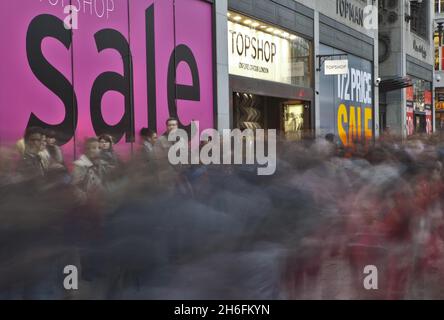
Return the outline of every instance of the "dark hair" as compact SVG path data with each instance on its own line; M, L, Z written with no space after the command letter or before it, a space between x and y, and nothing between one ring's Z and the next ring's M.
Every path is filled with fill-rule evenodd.
M114 140L112 136L108 134L103 134L98 137L98 141L103 140L109 143L110 143L110 147L109 150L112 151L113 151L113 148Z
M53 130L46 130L46 137L48 138L52 138L57 139L57 135L55 131Z
M148 128L142 128L140 131L140 136L143 137L149 138L153 136L156 132Z
M27 128L25 132L24 139L25 143L29 142L29 138L33 135L35 134L39 134L42 135L43 133L43 129L39 127L29 127L31 128Z
M326 134L325 139L329 142L334 143L335 135L331 133L327 133L329 134Z
M105 141L110 143L112 145L114 144L112 136L107 134L103 134L99 136L98 137L98 141L102 140L106 140Z
M178 122L178 119L174 117L170 117L166 120L166 124L167 126L170 121L174 121Z

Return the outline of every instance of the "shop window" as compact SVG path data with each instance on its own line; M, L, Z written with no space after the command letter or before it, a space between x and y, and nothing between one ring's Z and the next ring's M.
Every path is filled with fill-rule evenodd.
M297 140L302 137L302 133L304 129L304 104L289 104L284 106L284 130L287 140Z
M436 130L440 131L444 131L444 112L436 112L435 115Z
M440 60L440 53L441 47L440 43L441 37L440 37L438 32L435 32L434 35L434 39L435 57L435 70L439 70L441 69Z
M436 88L435 91L435 110L437 111L444 112L444 88Z
M431 97L432 83L428 81L422 80L423 79L412 78L413 88L413 106L415 111L420 112L424 112L431 109L432 101Z
M435 70L443 70L444 64L444 60L443 62L444 56L443 52L444 48L444 28L443 23L438 23L437 29L434 33L434 38L435 58Z
M441 63L438 70L443 70L444 64L444 47L440 47L439 50L440 55L441 53L440 62Z
M273 25L264 22L242 14L231 11L228 14L228 27L229 73L235 75L263 80L289 84L307 88L312 87L313 61L313 50L311 41L297 35L283 28Z
M422 2L414 1L410 1L410 13L411 19L410 23L411 31L423 38L426 39L428 38L428 24L429 16L428 12L429 4L428 0L423 0Z
M435 13L440 13L444 12L444 0L435 0Z

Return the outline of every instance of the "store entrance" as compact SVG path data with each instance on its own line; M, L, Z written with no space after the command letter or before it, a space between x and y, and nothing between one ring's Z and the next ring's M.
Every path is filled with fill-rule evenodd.
M415 122L414 120L415 128L415 133L425 133L426 131L426 119L425 115L419 114L415 114Z
M311 115L310 102L301 100L290 100L282 98L270 97L238 92L233 92L233 126L242 130L247 129L276 129L280 136L288 140L299 140L311 132L312 127L311 122Z
M444 130L444 112L440 111L437 110L435 114L436 118L436 130L443 132Z

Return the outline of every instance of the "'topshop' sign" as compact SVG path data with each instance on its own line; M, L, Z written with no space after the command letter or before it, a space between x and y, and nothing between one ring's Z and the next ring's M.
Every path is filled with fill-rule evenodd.
M213 10L211 2L200 0L105 0L101 1L65 0L1 0L0 7L2 50L0 54L2 61L0 101L0 144L13 143L22 136L26 127L37 126L58 131L62 135L59 142L69 149L74 146L73 141L82 141L84 137L109 133L125 148L134 140L138 129L147 126L159 132L165 131L165 120L170 116L178 117L182 126L188 126L192 120L198 120L202 130L213 126L214 87L213 80ZM75 29L66 29L65 21L67 15L64 9L68 5L75 6L78 19Z

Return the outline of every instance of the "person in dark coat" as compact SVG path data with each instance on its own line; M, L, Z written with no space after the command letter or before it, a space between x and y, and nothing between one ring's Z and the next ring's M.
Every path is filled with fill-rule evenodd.
M32 180L42 178L44 178L45 174L45 168L39 153L42 147L43 134L43 130L41 128L33 127L26 130L24 138L25 146L24 154L19 161L17 167L16 171L20 178L20 180Z
M120 161L115 151L114 150L114 144L112 136L111 136L107 134L103 134L98 137L98 138L100 150L100 155L101 159L105 162L108 169L115 169L119 167L120 165Z

